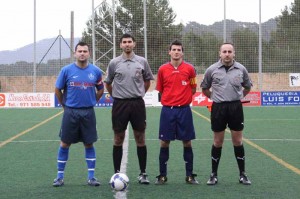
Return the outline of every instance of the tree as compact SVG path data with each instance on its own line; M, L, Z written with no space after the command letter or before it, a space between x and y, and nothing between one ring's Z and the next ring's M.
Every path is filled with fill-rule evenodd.
M185 60L186 60L194 65L196 69L198 74L203 74L208 66L217 61L218 57L218 51L219 47L222 42L221 40L216 37L213 33L205 33L201 35L196 34L192 31L185 34L184 34L183 38L183 42L186 47L184 50Z
M258 35L254 32L247 28L243 29L238 29L233 32L231 36L233 42L235 46L236 53L236 59L241 63L246 66L247 70L250 72L257 72L258 70Z
M299 44L300 36L300 0L294 0L290 7L285 7L280 16L276 18L277 24L277 31L273 32L271 37L270 44L273 48L273 51L275 55L274 59L278 62L277 71L281 71L298 72L300 71L300 63L299 59L300 55L300 48Z
M152 68L154 73L158 70L158 67L168 59L168 46L172 39L181 39L182 24L174 25L176 15L170 7L168 0L147 0L146 7L147 5L147 13L146 17L147 21L147 39L148 47L147 45L148 52L147 56L149 63ZM136 54L144 56L144 24L143 1L139 0L118 0L116 4L115 18L116 30L116 38L118 39L124 32L130 32L135 36L137 45L135 51ZM113 23L110 6L103 2L95 14L95 26L97 45L96 57L102 57L99 63L100 67L106 67L110 59L113 58L112 49L113 29L112 25ZM83 40L91 43L92 39L92 20L87 21L87 30L83 32ZM118 40L116 42L118 47L119 42ZM120 53L119 48L117 53Z

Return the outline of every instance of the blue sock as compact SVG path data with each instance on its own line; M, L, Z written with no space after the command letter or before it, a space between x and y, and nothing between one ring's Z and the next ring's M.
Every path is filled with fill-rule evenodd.
M60 146L58 151L57 160L57 178L64 178L64 172L65 168L68 158L69 152L69 148L63 148Z
M186 176L191 176L193 171L193 151L191 147L184 147L184 155L183 155L185 163L186 171Z
M167 164L169 157L169 147L163 148L161 146L160 150L159 161L160 171L160 175L166 176L167 174Z
M96 156L94 147L90 147L92 148L85 148L85 155L88 171L88 179L90 179L94 177L95 168L96 160Z

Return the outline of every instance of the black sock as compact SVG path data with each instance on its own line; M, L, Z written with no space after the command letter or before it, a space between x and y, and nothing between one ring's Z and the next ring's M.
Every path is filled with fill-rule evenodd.
M139 166L140 166L141 173L146 173L146 169L147 155L147 147L145 146L141 146L143 147L137 147L137 154L139 162Z
M211 151L212 169L212 173L215 173L216 176L217 174L219 162L221 157L222 147L220 147L218 148L213 145Z
M234 146L234 151L236 159L238 164L238 167L241 175L242 172L245 172L245 157L244 146L242 145L240 146Z
M120 172L121 162L122 160L123 150L122 146L115 146L114 144L113 149L113 161L115 173Z
M192 147L184 147L183 157L185 162L186 174L186 176L191 176L193 171L193 152Z

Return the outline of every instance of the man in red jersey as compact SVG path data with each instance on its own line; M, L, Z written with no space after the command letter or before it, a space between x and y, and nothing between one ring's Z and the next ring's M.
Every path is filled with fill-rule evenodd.
M169 53L171 61L161 66L158 71L156 88L161 96L161 102L163 106L161 111L159 132L160 146L159 163L160 173L157 177L155 184L161 185L167 182L167 164L169 157L169 149L170 141L178 140L182 141L184 150L183 154L186 172L186 183L191 184L199 184L195 178L197 174L193 174L193 153L191 140L195 139L195 134L191 109L190 104L192 101L192 97L196 90L196 73L193 65L183 61L183 46L181 42L176 40L170 44Z

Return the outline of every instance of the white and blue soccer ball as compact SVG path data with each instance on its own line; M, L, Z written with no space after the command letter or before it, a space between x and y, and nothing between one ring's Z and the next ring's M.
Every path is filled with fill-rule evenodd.
M123 173L117 173L113 175L110 180L110 185L113 190L118 191L124 191L128 188L129 184L129 179L127 175Z

